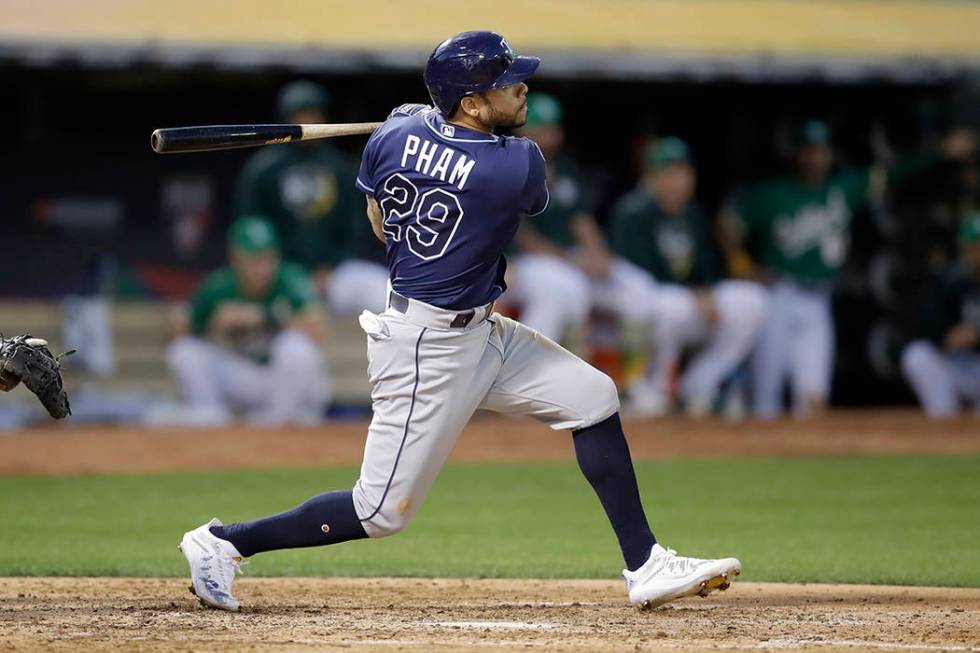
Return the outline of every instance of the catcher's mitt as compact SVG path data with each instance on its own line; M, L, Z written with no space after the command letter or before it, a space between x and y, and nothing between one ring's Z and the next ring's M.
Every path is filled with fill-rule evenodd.
M60 362L62 358L75 352L71 350L55 357L47 347L47 341L27 335L22 335L8 339L0 336L0 391L10 391L22 381L29 390L35 394L53 418L61 419L71 414L69 401L63 386L60 370Z

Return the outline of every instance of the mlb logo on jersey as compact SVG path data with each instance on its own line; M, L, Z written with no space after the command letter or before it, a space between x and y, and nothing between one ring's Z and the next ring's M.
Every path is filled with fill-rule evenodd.
M448 124L442 124L441 127L441 132L443 136L450 137L455 137L455 126Z

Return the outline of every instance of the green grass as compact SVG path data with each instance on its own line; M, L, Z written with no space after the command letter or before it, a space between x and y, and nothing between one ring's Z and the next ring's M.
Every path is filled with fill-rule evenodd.
M681 552L700 556L739 555L750 580L881 583L980 586L980 456L950 457L831 458L642 462L636 467L648 514L657 536ZM397 538L261 555L247 570L253 575L394 575L533 577L615 577L621 565L615 540L591 489L572 462L450 465L444 470L415 522ZM184 561L175 548L182 532L216 515L228 521L255 517L287 508L322 490L350 486L357 475L353 467L309 471L260 471L142 476L0 477L0 575L114 575L169 576L185 574Z

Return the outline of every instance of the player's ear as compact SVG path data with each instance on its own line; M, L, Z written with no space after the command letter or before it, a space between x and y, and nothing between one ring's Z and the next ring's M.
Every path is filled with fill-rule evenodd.
M469 94L464 96L460 100L460 109L467 115L474 118L478 118L480 115L480 101L477 94Z

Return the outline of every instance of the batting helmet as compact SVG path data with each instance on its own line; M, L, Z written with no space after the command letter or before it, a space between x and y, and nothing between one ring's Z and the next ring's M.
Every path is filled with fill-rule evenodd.
M541 63L538 57L516 55L504 37L497 33L489 31L470 31L461 33L449 38L437 46L429 57L424 74L424 80L432 100L445 117L449 117L462 97L469 94L509 86L528 79Z

